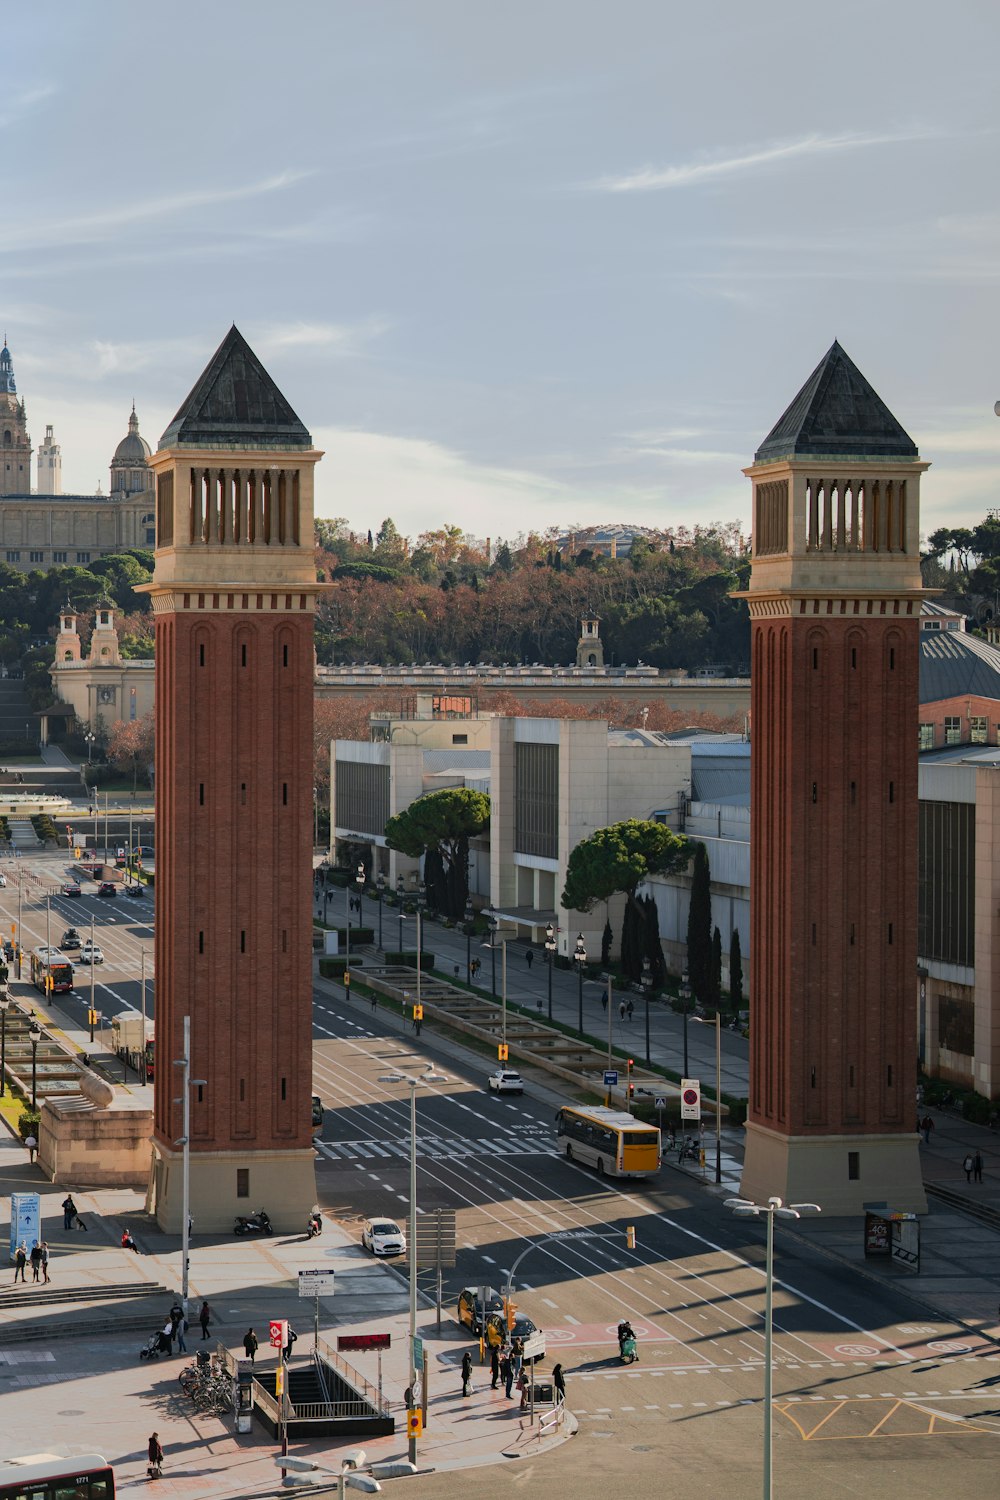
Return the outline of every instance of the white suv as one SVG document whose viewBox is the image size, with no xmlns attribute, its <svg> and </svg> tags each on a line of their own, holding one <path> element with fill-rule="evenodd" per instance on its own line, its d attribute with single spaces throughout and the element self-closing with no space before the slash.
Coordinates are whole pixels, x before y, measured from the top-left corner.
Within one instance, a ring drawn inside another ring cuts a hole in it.
<svg viewBox="0 0 1000 1500">
<path fill-rule="evenodd" d="M 519 1073 L 502 1067 L 488 1077 L 488 1090 L 500 1093 L 523 1094 L 523 1081 Z"/>
<path fill-rule="evenodd" d="M 99 965 L 105 962 L 104 954 L 100 946 L 87 939 L 81 948 L 78 957 L 78 963 L 85 964 Z"/>
</svg>

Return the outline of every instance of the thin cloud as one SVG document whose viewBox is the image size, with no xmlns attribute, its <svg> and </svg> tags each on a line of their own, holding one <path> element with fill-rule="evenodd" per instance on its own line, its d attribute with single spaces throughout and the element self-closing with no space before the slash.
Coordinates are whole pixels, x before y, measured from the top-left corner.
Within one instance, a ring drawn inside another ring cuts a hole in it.
<svg viewBox="0 0 1000 1500">
<path fill-rule="evenodd" d="M 14 123 L 35 107 L 56 94 L 55 86 L 49 82 L 6 94 L 0 113 L 0 127 L 5 127 Z"/>
<path fill-rule="evenodd" d="M 297 348 L 327 348 L 347 355 L 359 352 L 361 348 L 387 331 L 391 325 L 386 318 L 373 317 L 354 325 L 308 322 L 302 322 L 274 327 L 260 335 L 256 343 L 262 351 L 273 351 Z"/>
<path fill-rule="evenodd" d="M 605 178 L 592 185 L 599 190 L 620 193 L 668 190 L 693 186 L 727 177 L 738 176 L 787 162 L 820 155 L 928 139 L 932 133 L 922 129 L 883 134 L 844 133 L 826 136 L 814 133 L 795 141 L 780 142 L 736 156 L 709 158 L 663 168 L 648 166 L 623 176 Z"/>
<path fill-rule="evenodd" d="M 281 173 L 243 186 L 220 190 L 213 188 L 143 200 L 101 213 L 37 224 L 27 224 L 20 230 L 5 231 L 0 249 L 6 251 L 98 242 L 126 228 L 182 217 L 198 209 L 254 198 L 282 191 L 313 174 L 307 171 Z"/>
</svg>

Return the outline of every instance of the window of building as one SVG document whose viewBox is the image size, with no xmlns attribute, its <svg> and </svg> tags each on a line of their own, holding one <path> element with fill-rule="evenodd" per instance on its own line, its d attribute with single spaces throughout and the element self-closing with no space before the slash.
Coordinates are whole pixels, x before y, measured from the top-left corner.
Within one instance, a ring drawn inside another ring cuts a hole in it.
<svg viewBox="0 0 1000 1500">
<path fill-rule="evenodd" d="M 918 747 L 921 751 L 934 749 L 935 743 L 935 727 L 933 723 L 921 723 L 919 726 L 919 734 Z"/>
<path fill-rule="evenodd" d="M 147 545 L 151 546 L 155 545 L 156 536 L 155 535 L 155 527 L 147 527 L 145 531 L 145 540 Z"/>
<path fill-rule="evenodd" d="M 961 742 L 961 717 L 946 716 L 944 720 L 944 741 L 945 745 L 955 745 Z"/>
<path fill-rule="evenodd" d="M 18 563 L 20 560 L 20 550 L 8 550 L 6 553 L 6 561 L 9 563 Z"/>
<path fill-rule="evenodd" d="M 848 1179 L 855 1181 L 860 1179 L 860 1152 L 856 1151 L 848 1151 Z"/>
<path fill-rule="evenodd" d="M 29 560 L 34 563 L 40 563 L 44 562 L 44 552 L 39 550 L 32 550 L 29 554 Z"/>
<path fill-rule="evenodd" d="M 452 741 L 453 745 L 468 745 L 468 734 L 452 734 Z"/>
<path fill-rule="evenodd" d="M 79 564 L 89 563 L 91 560 L 91 553 L 88 551 L 78 551 L 76 554 L 76 562 Z"/>
<path fill-rule="evenodd" d="M 54 564 L 65 564 L 67 561 L 67 553 L 64 551 L 53 551 L 53 560 Z"/>
<path fill-rule="evenodd" d="M 972 744 L 986 744 L 988 740 L 988 720 L 986 716 L 970 716 L 970 739 Z"/>
<path fill-rule="evenodd" d="M 239 1198 L 249 1198 L 249 1168 L 236 1168 L 236 1196 Z"/>
</svg>

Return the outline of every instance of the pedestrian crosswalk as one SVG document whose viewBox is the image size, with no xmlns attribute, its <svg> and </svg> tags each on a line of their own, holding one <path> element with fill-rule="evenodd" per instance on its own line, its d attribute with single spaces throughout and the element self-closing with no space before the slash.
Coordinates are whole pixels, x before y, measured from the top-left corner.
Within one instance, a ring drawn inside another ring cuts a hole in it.
<svg viewBox="0 0 1000 1500">
<path fill-rule="evenodd" d="M 482 1156 L 493 1157 L 557 1154 L 549 1132 L 539 1133 L 527 1131 L 480 1138 L 420 1134 L 418 1138 L 418 1157 L 443 1161 Z M 331 1160 L 376 1161 L 394 1158 L 408 1161 L 410 1152 L 409 1136 L 394 1138 L 368 1138 L 345 1141 L 316 1141 L 317 1148 Z"/>
</svg>

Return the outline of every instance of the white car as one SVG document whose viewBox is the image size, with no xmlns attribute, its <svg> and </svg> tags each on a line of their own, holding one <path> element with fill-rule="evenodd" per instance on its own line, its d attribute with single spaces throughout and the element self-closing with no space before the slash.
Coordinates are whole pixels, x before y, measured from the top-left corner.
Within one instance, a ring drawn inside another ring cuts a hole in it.
<svg viewBox="0 0 1000 1500">
<path fill-rule="evenodd" d="M 0 872 L 0 888 L 5 888 L 8 883 L 6 875 Z"/>
<path fill-rule="evenodd" d="M 104 954 L 100 946 L 87 940 L 79 951 L 78 962 L 82 964 L 88 964 L 99 965 L 105 962 Z"/>
<path fill-rule="evenodd" d="M 488 1089 L 493 1092 L 502 1093 L 523 1094 L 523 1081 L 519 1073 L 502 1067 L 488 1077 Z"/>
<path fill-rule="evenodd" d="M 396 1222 L 388 1218 L 378 1217 L 364 1221 L 361 1238 L 362 1246 L 376 1256 L 392 1256 L 405 1254 L 407 1248 L 405 1235 Z"/>
</svg>

